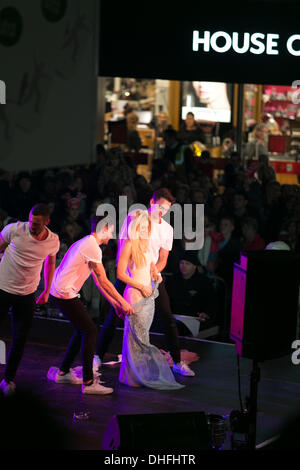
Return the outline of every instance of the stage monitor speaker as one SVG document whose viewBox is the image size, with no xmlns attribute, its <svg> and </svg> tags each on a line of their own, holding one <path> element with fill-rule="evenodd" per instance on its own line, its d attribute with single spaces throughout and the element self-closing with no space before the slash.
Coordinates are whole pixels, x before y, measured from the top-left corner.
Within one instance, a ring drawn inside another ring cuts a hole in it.
<svg viewBox="0 0 300 470">
<path fill-rule="evenodd" d="M 234 272 L 232 296 L 230 338 L 235 341 L 237 353 L 243 357 L 258 361 L 262 361 L 281 357 L 291 353 L 291 344 L 297 337 L 298 308 L 300 270 L 300 254 L 288 251 L 270 250 L 264 251 L 249 251 L 241 252 L 240 264 L 234 263 Z"/>
<path fill-rule="evenodd" d="M 183 412 L 181 413 L 143 414 L 131 415 L 118 415 L 113 417 L 106 429 L 102 444 L 102 450 L 152 450 L 150 451 L 159 450 L 211 450 L 211 439 L 207 415 L 203 412 Z"/>
</svg>

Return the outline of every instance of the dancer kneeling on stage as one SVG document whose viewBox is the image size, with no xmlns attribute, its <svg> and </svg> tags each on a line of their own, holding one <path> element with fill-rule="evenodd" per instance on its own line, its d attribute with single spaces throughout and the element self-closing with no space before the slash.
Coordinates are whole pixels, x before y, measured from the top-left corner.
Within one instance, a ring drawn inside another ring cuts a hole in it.
<svg viewBox="0 0 300 470">
<path fill-rule="evenodd" d="M 122 353 L 122 360 L 119 378 L 120 382 L 133 387 L 145 386 L 156 389 L 176 389 L 183 388 L 182 384 L 177 383 L 167 361 L 158 349 L 149 343 L 149 331 L 153 320 L 155 303 L 154 299 L 158 296 L 157 286 L 159 281 L 155 282 L 153 290 L 151 284 L 151 270 L 153 262 L 149 244 L 149 237 L 151 233 L 151 219 L 147 211 L 137 211 L 128 228 L 128 238 L 123 245 L 119 243 L 119 247 L 117 273 L 117 277 L 127 285 L 124 292 L 124 298 L 134 307 L 134 314 L 125 317 L 125 323 Z M 160 275 L 160 282 L 163 280 Z"/>
<path fill-rule="evenodd" d="M 68 349 L 60 368 L 50 368 L 47 375 L 49 379 L 59 383 L 82 383 L 82 394 L 107 394 L 112 393 L 113 389 L 100 385 L 99 380 L 93 374 L 93 358 L 96 347 L 97 329 L 84 305 L 81 301 L 78 294 L 84 283 L 91 273 L 98 288 L 115 309 L 118 315 L 131 315 L 133 311 L 132 307 L 122 297 L 107 278 L 102 262 L 102 253 L 99 245 L 106 245 L 112 237 L 114 229 L 113 221 L 105 216 L 96 216 L 92 218 L 91 234 L 77 241 L 69 248 L 60 265 L 55 272 L 50 293 L 51 299 L 74 326 L 75 332 L 69 344 Z M 77 377 L 71 367 L 81 344 L 81 349 L 83 369 L 82 378 Z"/>
</svg>

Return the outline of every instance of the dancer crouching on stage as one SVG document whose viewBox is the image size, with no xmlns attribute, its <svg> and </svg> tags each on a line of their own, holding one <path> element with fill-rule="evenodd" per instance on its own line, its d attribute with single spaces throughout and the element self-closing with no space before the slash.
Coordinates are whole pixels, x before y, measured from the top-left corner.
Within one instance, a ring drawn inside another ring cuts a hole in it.
<svg viewBox="0 0 300 470">
<path fill-rule="evenodd" d="M 35 301 L 35 292 L 40 281 L 41 272 L 44 261 L 44 290 L 37 300 L 37 304 L 45 304 L 48 300 L 51 283 L 55 269 L 56 255 L 59 250 L 59 238 L 46 227 L 50 221 L 50 214 L 48 206 L 44 204 L 37 204 L 31 209 L 28 222 L 17 222 L 5 226 L 0 235 L 0 252 L 4 251 L 0 265 L 0 322 L 12 306 L 12 342 L 8 357 L 3 380 L 0 384 L 0 387 L 5 395 L 13 394 L 16 387 L 13 381 L 22 358 L 28 334 L 30 330 L 34 313 Z"/>
<path fill-rule="evenodd" d="M 144 386 L 163 390 L 184 388 L 181 384 L 177 383 L 167 361 L 158 349 L 149 343 L 149 331 L 154 317 L 155 299 L 158 295 L 157 284 L 163 280 L 159 274 L 160 280 L 155 283 L 153 290 L 151 284 L 151 273 L 154 265 L 149 242 L 151 231 L 151 218 L 147 211 L 137 211 L 128 228 L 128 239 L 123 243 L 119 244 L 118 262 L 117 271 L 117 278 L 127 284 L 124 293 L 124 298 L 134 307 L 134 314 L 125 317 L 125 323 L 122 353 L 122 360 L 119 379 L 121 383 L 134 387 Z"/>
<path fill-rule="evenodd" d="M 96 216 L 92 218 L 91 234 L 77 241 L 69 248 L 60 265 L 55 272 L 50 293 L 50 298 L 71 322 L 75 328 L 75 332 L 69 344 L 67 352 L 64 358 L 60 369 L 50 368 L 48 372 L 48 378 L 58 383 L 82 383 L 82 394 L 107 394 L 112 393 L 113 389 L 100 385 L 98 379 L 93 377 L 93 357 L 96 349 L 97 329 L 86 308 L 79 298 L 78 293 L 91 273 L 98 288 L 115 309 L 118 315 L 131 315 L 133 311 L 132 307 L 122 297 L 107 278 L 102 262 L 102 253 L 99 245 L 106 245 L 112 237 L 114 229 L 113 221 L 105 216 Z M 77 354 L 80 344 L 83 364 L 83 376 L 82 380 L 77 377 L 70 368 Z"/>
</svg>

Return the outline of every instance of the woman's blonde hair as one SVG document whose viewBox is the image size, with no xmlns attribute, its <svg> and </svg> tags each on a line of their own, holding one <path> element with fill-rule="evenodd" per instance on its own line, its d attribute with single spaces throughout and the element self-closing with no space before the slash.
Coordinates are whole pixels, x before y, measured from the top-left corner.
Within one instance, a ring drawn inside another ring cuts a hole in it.
<svg viewBox="0 0 300 470">
<path fill-rule="evenodd" d="M 263 131 L 267 132 L 268 128 L 267 127 L 264 123 L 260 123 L 256 125 L 252 132 L 252 134 L 255 138 L 257 135 L 257 131 Z"/>
<path fill-rule="evenodd" d="M 140 241 L 139 237 L 140 227 L 141 223 L 147 221 L 148 223 L 148 240 L 151 233 L 151 220 L 148 212 L 144 211 L 137 211 L 133 219 L 130 223 L 128 229 L 128 238 L 130 239 L 132 248 L 132 259 L 136 267 L 136 268 L 140 269 L 145 265 L 146 261 Z"/>
</svg>

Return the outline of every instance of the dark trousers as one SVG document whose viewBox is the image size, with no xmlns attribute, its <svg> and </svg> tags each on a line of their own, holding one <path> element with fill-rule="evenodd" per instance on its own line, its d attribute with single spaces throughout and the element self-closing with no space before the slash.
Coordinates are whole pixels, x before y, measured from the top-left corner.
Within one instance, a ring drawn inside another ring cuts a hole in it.
<svg viewBox="0 0 300 470">
<path fill-rule="evenodd" d="M 12 307 L 12 343 L 8 355 L 4 378 L 8 382 L 13 381 L 16 375 L 17 370 L 23 355 L 25 345 L 32 323 L 34 313 L 35 301 L 35 297 L 34 293 L 23 296 L 13 294 L 0 290 L 0 322 L 4 321 L 4 317 L 8 312 L 10 307 Z"/>
<path fill-rule="evenodd" d="M 93 358 L 96 348 L 97 335 L 98 331 L 96 326 L 90 317 L 88 312 L 85 306 L 78 297 L 71 299 L 61 299 L 51 296 L 51 300 L 55 303 L 60 310 L 71 322 L 75 330 L 74 334 L 69 343 L 68 348 L 61 365 L 60 370 L 66 373 L 68 372 L 81 346 L 81 353 L 83 369 L 83 381 L 85 382 L 93 380 L 93 369 L 92 371 Z"/>
<path fill-rule="evenodd" d="M 180 362 L 180 352 L 178 332 L 176 324 L 172 313 L 168 294 L 165 287 L 164 281 L 159 284 L 159 295 L 155 301 L 155 309 L 159 315 L 164 327 L 167 346 L 174 361 L 176 363 Z M 123 321 L 116 315 L 115 310 L 111 307 L 110 312 L 101 330 L 98 340 L 96 352 L 102 360 L 109 347 L 114 335 L 115 330 L 117 326 L 122 325 Z M 115 287 L 122 296 L 126 286 L 122 281 L 116 280 Z"/>
</svg>

